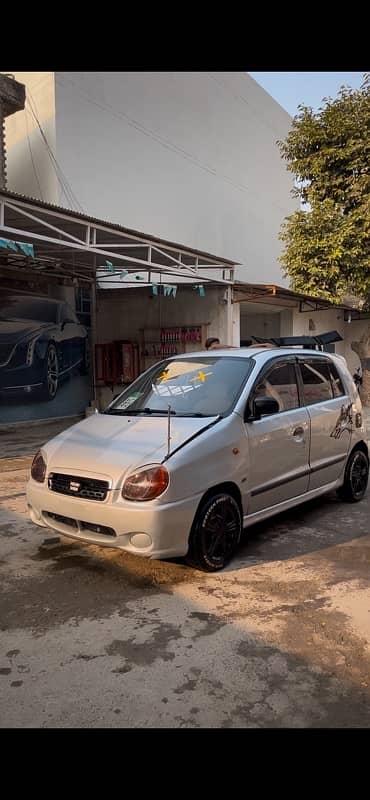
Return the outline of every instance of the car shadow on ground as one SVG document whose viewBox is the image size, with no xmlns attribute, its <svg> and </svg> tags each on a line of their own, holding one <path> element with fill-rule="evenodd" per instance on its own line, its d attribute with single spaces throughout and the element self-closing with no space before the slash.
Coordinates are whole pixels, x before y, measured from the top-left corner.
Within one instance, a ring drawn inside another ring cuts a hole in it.
<svg viewBox="0 0 370 800">
<path fill-rule="evenodd" d="M 266 562 L 277 561 L 300 557 L 315 552 L 348 544 L 352 541 L 368 536 L 370 532 L 369 518 L 370 514 L 370 492 L 368 491 L 363 501 L 356 503 L 347 503 L 340 500 L 334 491 L 327 495 L 307 502 L 244 530 L 238 552 L 228 569 L 235 569 Z"/>
</svg>

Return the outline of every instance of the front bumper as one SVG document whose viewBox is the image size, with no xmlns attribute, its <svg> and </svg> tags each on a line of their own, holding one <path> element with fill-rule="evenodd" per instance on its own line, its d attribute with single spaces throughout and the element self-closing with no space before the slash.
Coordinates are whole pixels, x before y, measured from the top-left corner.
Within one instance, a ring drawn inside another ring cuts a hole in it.
<svg viewBox="0 0 370 800">
<path fill-rule="evenodd" d="M 41 485 L 31 479 L 27 486 L 27 499 L 31 520 L 42 527 L 49 527 L 68 537 L 100 546 L 106 546 L 124 550 L 143 557 L 154 559 L 183 556 L 188 552 L 189 533 L 202 495 L 198 495 L 176 502 L 158 505 L 153 502 L 131 503 L 122 499 L 118 490 L 111 491 L 108 500 L 103 502 L 82 499 L 59 494 L 48 489 L 47 483 Z M 105 532 L 99 532 L 98 527 L 103 528 Z"/>
<path fill-rule="evenodd" d="M 33 390 L 42 386 L 43 379 L 41 367 L 23 365 L 13 368 L 7 366 L 0 368 L 0 391 L 8 391 L 6 392 L 16 391 L 20 392 Z"/>
</svg>

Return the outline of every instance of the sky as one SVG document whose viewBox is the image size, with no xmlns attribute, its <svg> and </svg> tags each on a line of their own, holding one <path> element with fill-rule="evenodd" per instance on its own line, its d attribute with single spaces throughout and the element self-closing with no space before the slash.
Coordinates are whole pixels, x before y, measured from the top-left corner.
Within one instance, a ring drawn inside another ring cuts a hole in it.
<svg viewBox="0 0 370 800">
<path fill-rule="evenodd" d="M 298 111 L 298 105 L 302 104 L 313 107 L 314 112 L 318 110 L 324 97 L 336 98 L 339 88 L 344 84 L 354 89 L 359 88 L 363 80 L 363 73 L 359 72 L 250 72 L 249 74 L 290 114 L 294 116 Z"/>
</svg>

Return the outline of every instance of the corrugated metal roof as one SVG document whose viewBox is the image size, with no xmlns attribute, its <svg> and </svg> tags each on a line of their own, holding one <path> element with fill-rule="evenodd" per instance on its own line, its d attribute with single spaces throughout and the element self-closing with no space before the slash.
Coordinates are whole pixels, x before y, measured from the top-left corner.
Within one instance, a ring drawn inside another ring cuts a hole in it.
<svg viewBox="0 0 370 800">
<path fill-rule="evenodd" d="M 184 251 L 195 256 L 199 256 L 217 261 L 229 266 L 236 266 L 240 265 L 238 262 L 178 243 L 170 241 L 148 233 L 128 228 L 113 222 L 94 217 L 60 206 L 5 189 L 1 189 L 0 194 L 11 200 L 19 200 L 23 202 L 38 206 L 42 209 L 60 213 L 85 222 L 100 225 L 108 226 L 113 231 L 117 231 L 121 233 L 144 238 L 159 244 Z"/>
<path fill-rule="evenodd" d="M 297 292 L 288 288 L 279 286 L 275 284 L 262 284 L 241 282 L 239 281 L 233 284 L 233 288 L 234 292 L 249 293 L 247 292 L 256 293 L 260 292 L 261 299 L 266 298 L 267 303 L 269 297 L 274 297 L 276 300 L 286 298 L 303 302 L 321 304 L 331 308 L 336 308 L 348 310 L 352 310 L 354 308 L 346 303 L 337 304 L 326 299 Z M 246 302 L 248 301 L 248 297 L 246 297 Z"/>
</svg>

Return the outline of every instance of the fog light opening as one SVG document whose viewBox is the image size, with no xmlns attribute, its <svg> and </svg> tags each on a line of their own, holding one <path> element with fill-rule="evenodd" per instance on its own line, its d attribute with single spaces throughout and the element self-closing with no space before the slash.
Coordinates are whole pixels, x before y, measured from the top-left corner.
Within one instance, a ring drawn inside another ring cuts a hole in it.
<svg viewBox="0 0 370 800">
<path fill-rule="evenodd" d="M 138 532 L 130 535 L 130 544 L 138 549 L 145 549 L 151 546 L 152 542 L 151 536 L 149 534 L 142 532 Z"/>
</svg>

